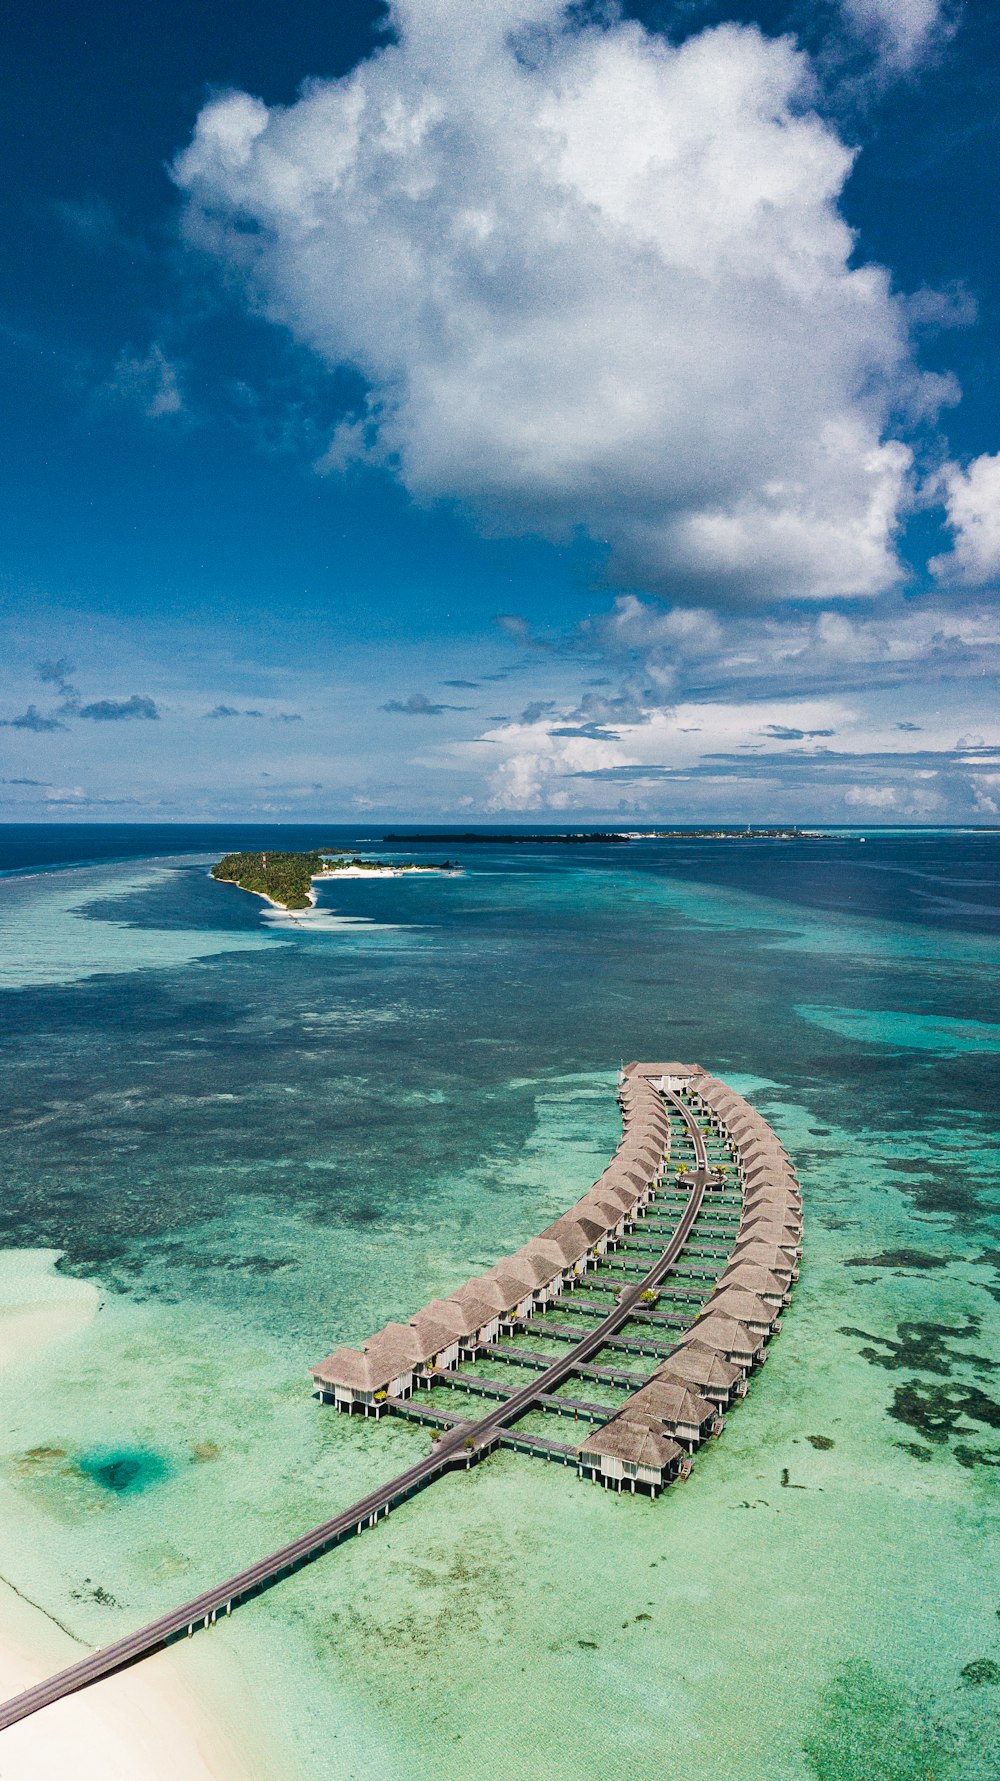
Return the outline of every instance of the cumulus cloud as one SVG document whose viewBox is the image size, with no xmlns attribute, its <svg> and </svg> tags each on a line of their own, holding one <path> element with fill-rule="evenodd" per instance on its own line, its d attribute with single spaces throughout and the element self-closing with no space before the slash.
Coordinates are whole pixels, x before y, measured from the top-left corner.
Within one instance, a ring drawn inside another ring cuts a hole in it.
<svg viewBox="0 0 1000 1781">
<path fill-rule="evenodd" d="M 127 699 L 119 700 L 105 698 L 78 706 L 74 713 L 81 718 L 98 722 L 112 722 L 136 720 L 158 720 L 161 714 L 151 697 L 134 694 Z"/>
<path fill-rule="evenodd" d="M 894 535 L 910 497 L 911 448 L 889 430 L 892 412 L 928 410 L 955 391 L 914 371 L 905 310 L 880 266 L 851 264 L 856 243 L 838 208 L 853 153 L 810 105 L 812 68 L 788 37 L 770 41 L 756 29 L 724 24 L 673 45 L 631 20 L 584 24 L 555 0 L 501 0 L 482 8 L 450 0 L 397 0 L 390 9 L 397 37 L 342 79 L 311 81 L 293 106 L 271 106 L 241 91 L 211 99 L 173 173 L 186 196 L 186 238 L 217 258 L 254 306 L 333 366 L 351 365 L 368 383 L 368 405 L 337 427 L 328 467 L 358 459 L 392 468 L 418 501 L 458 501 L 488 529 L 590 537 L 608 550 L 608 573 L 621 582 L 695 599 L 871 595 L 900 578 Z M 919 41 L 919 0 L 892 0 L 910 18 L 908 41 Z"/>
<path fill-rule="evenodd" d="M 930 568 L 940 579 L 959 581 L 972 585 L 981 585 L 1000 574 L 1000 455 L 983 454 L 971 462 L 965 471 L 957 464 L 948 465 L 943 473 L 944 493 L 948 524 L 954 535 L 953 550 L 931 559 Z"/>
</svg>

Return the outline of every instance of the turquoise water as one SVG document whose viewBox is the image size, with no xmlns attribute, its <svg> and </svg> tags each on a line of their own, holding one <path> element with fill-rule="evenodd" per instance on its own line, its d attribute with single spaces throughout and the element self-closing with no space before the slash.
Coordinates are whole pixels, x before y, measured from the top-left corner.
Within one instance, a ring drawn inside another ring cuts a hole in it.
<svg viewBox="0 0 1000 1781">
<path fill-rule="evenodd" d="M 615 1498 L 543 1463 L 506 1453 L 425 1493 L 380 1529 L 286 1582 L 215 1630 L 258 1675 L 295 1775 L 451 1781 L 488 1749 L 490 1766 L 547 1777 L 664 1775 L 733 1781 L 973 1781 L 996 1772 L 1000 1658 L 995 1522 L 1000 1444 L 1000 1243 L 997 1238 L 997 836 L 912 834 L 778 844 L 468 849 L 463 876 L 322 886 L 333 921 L 311 932 L 269 922 L 259 901 L 210 882 L 205 866 L 232 838 L 159 831 L 142 857 L 134 830 L 65 838 L 53 858 L 19 836 L 0 890 L 5 1184 L 0 1239 L 10 1250 L 59 1249 L 61 1272 L 97 1285 L 100 1310 L 2 1383 L 0 1470 L 6 1576 L 86 1643 L 102 1643 L 332 1512 L 427 1448 L 427 1430 L 324 1414 L 308 1395 L 307 1364 L 452 1288 L 545 1225 L 594 1179 L 617 1141 L 616 1069 L 628 1057 L 687 1057 L 726 1077 L 771 1119 L 798 1164 L 808 1217 L 806 1257 L 795 1301 L 758 1382 L 684 1484 L 654 1503 Z"/>
</svg>

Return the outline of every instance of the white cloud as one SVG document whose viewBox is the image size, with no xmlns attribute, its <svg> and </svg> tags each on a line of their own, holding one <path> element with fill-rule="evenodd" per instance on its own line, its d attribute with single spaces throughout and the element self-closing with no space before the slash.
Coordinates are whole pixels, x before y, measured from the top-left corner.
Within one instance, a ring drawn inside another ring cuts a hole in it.
<svg viewBox="0 0 1000 1781">
<path fill-rule="evenodd" d="M 849 806 L 884 812 L 897 809 L 897 788 L 890 786 L 853 785 L 848 787 L 845 793 L 845 801 Z"/>
<path fill-rule="evenodd" d="M 930 568 L 940 579 L 961 581 L 973 585 L 980 585 L 1000 574 L 1000 455 L 983 454 L 971 462 L 966 471 L 956 464 L 948 465 L 943 474 L 947 521 L 955 536 L 952 552 L 931 559 Z"/>
<path fill-rule="evenodd" d="M 889 65 L 900 70 L 912 68 L 949 28 L 946 8 L 940 0 L 842 0 L 842 10 L 849 25 L 861 35 L 876 42 Z"/>
<path fill-rule="evenodd" d="M 160 345 L 154 343 L 145 356 L 123 351 L 116 362 L 112 377 L 102 387 L 102 395 L 137 405 L 149 419 L 178 414 L 183 406 L 177 370 L 167 357 Z"/>
<path fill-rule="evenodd" d="M 890 410 L 940 400 L 944 386 L 913 371 L 905 312 L 879 266 L 849 266 L 855 242 L 837 207 L 853 154 L 809 105 L 811 66 L 789 41 L 728 24 L 673 46 L 633 22 L 571 28 L 556 0 L 509 0 L 480 8 L 451 0 L 396 0 L 391 13 L 399 37 L 343 79 L 310 82 L 295 105 L 271 108 L 241 92 L 207 104 L 174 175 L 187 194 L 187 238 L 219 258 L 256 307 L 333 365 L 352 364 L 370 383 L 369 408 L 333 431 L 329 468 L 358 456 L 393 467 L 418 501 L 458 500 L 488 528 L 566 537 L 581 529 L 610 547 L 610 571 L 619 581 L 701 597 L 872 595 L 899 579 L 893 536 L 909 497 L 910 448 L 886 435 Z"/>
<path fill-rule="evenodd" d="M 453 763 L 481 763 L 487 750 L 496 762 L 489 771 L 487 808 L 498 811 L 593 805 L 594 785 L 573 780 L 573 775 L 611 769 L 635 769 L 639 782 L 646 766 L 654 780 L 664 762 L 678 772 L 697 771 L 708 751 L 753 746 L 747 761 L 756 774 L 769 753 L 783 753 L 785 742 L 768 734 L 769 729 L 829 734 L 853 722 L 853 711 L 838 700 L 821 699 L 785 701 L 680 703 L 671 709 L 649 709 L 640 720 L 615 725 L 612 738 L 565 733 L 564 720 L 549 714 L 528 723 L 510 723 L 488 731 L 474 744 L 454 744 L 444 752 Z"/>
</svg>

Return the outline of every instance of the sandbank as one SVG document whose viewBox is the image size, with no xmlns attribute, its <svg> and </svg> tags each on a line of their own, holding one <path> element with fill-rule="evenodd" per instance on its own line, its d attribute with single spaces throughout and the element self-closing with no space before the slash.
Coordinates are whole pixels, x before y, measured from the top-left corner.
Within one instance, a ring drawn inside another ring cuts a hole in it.
<svg viewBox="0 0 1000 1781">
<path fill-rule="evenodd" d="M 244 1673 L 237 1651 L 223 1642 L 231 1635 L 228 1628 L 219 1639 L 215 1634 L 157 1653 L 139 1665 L 49 1707 L 0 1733 L 0 1778 L 9 1781 L 161 1781 L 279 1781 L 290 1772 L 288 1761 L 259 1720 L 252 1677 Z M 0 1367 L 10 1381 L 45 1348 L 54 1352 L 80 1334 L 100 1308 L 99 1288 L 55 1271 L 57 1250 L 0 1250 Z M 8 1578 L 0 1577 L 0 1698 L 7 1699 L 85 1655 L 88 1645 L 56 1622 L 42 1604 L 27 1599 Z"/>
</svg>

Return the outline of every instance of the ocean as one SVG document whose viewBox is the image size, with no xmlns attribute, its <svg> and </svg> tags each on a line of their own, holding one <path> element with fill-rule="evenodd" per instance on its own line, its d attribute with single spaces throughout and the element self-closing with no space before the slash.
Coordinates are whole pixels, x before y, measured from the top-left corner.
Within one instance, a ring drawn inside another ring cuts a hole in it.
<svg viewBox="0 0 1000 1781">
<path fill-rule="evenodd" d="M 616 1072 L 629 1058 L 698 1061 L 752 1099 L 783 1138 L 801 1177 L 807 1223 L 802 1278 L 764 1370 L 685 1482 L 653 1501 L 604 1493 L 556 1467 L 507 1452 L 436 1484 L 374 1531 L 282 1583 L 204 1637 L 230 1646 L 303 1781 L 455 1781 L 473 1766 L 511 1775 L 745 1781 L 972 1781 L 996 1775 L 1000 1661 L 997 1513 L 1000 1448 L 1000 1243 L 997 1181 L 1000 917 L 1000 835 L 977 831 L 869 830 L 778 840 L 438 846 L 412 857 L 460 857 L 462 874 L 321 884 L 323 921 L 296 927 L 206 869 L 236 846 L 379 845 L 379 827 L 77 826 L 0 829 L 0 998 L 4 1187 L 0 1203 L 0 1296 L 99 1293 L 99 1310 L 37 1360 L 0 1374 L 2 1576 L 85 1644 L 103 1644 L 318 1522 L 427 1450 L 426 1429 L 340 1417 L 311 1399 L 309 1363 L 452 1289 L 543 1228 L 601 1172 L 619 1137 Z"/>
</svg>

